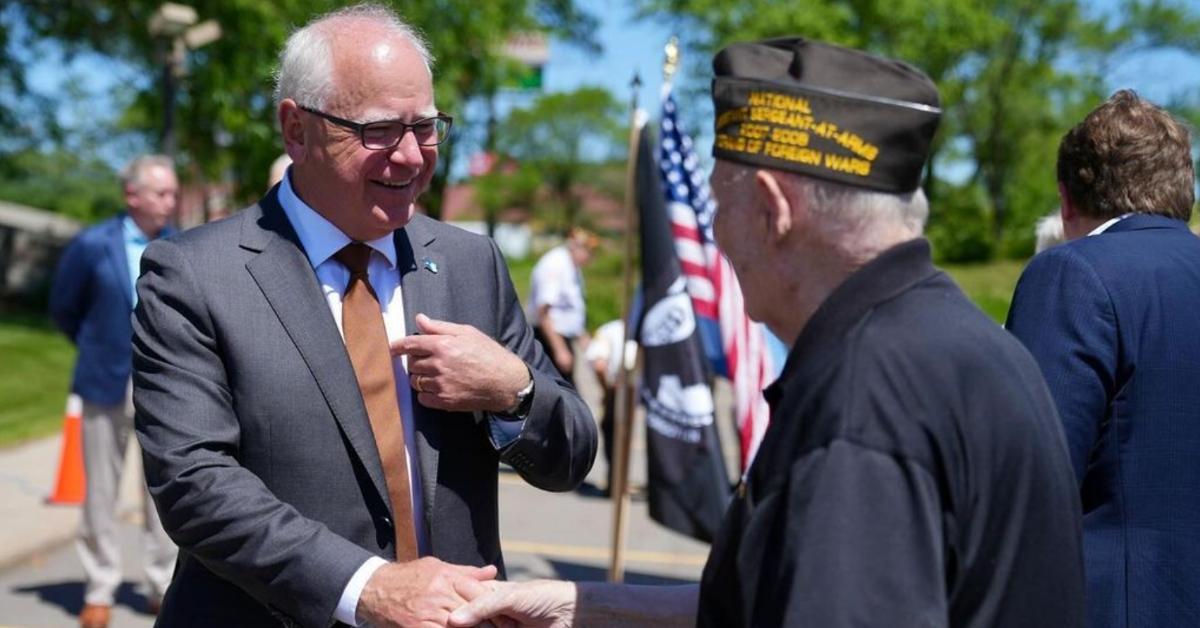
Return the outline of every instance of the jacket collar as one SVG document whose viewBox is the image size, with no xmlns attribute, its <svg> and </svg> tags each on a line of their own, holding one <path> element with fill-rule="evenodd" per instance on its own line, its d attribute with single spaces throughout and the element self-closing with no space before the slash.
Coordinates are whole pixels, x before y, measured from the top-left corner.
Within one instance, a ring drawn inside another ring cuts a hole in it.
<svg viewBox="0 0 1200 628">
<path fill-rule="evenodd" d="M 843 339 L 872 309 L 906 291 L 914 285 L 939 273 L 932 263 L 930 245 L 926 239 L 918 238 L 897 245 L 887 250 L 850 275 L 819 307 L 805 326 L 790 352 L 779 378 L 763 392 L 772 407 L 778 403 L 789 381 L 799 377 L 812 356 L 826 355 L 831 347 L 841 343 Z"/>
<path fill-rule="evenodd" d="M 390 504 L 377 447 L 349 357 L 300 239 L 279 202 L 277 185 L 259 203 L 243 211 L 239 245 L 258 254 L 245 264 L 303 358 L 352 448 L 363 463 L 380 498 Z M 437 273 L 421 270 L 418 260 L 428 259 L 434 264 L 438 261 L 432 219 L 418 215 L 404 228 L 396 231 L 394 235 L 397 268 L 400 273 L 407 329 L 415 330 L 415 313 L 423 312 L 435 318 L 444 318 L 446 290 Z M 441 435 L 441 420 L 414 402 L 413 409 L 427 524 L 433 516 Z"/>
<path fill-rule="evenodd" d="M 1185 221 L 1158 214 L 1136 213 L 1114 223 L 1101 234 L 1150 229 L 1174 229 L 1187 230 L 1188 226 Z"/>
</svg>

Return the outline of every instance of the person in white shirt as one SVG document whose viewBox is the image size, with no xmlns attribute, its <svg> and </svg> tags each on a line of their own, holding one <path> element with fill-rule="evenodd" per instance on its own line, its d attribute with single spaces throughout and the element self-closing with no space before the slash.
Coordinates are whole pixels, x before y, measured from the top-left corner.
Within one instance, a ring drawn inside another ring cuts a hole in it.
<svg viewBox="0 0 1200 628">
<path fill-rule="evenodd" d="M 605 323 L 596 329 L 585 351 L 585 358 L 592 368 L 603 391 L 601 427 L 603 451 L 608 468 L 607 473 L 608 482 L 605 491 L 606 496 L 611 490 L 613 477 L 613 449 L 614 427 L 616 415 L 616 393 L 621 365 L 619 358 L 623 343 L 625 347 L 625 368 L 630 371 L 634 368 L 637 356 L 637 341 L 625 339 L 625 326 L 623 320 L 617 319 Z"/>
<path fill-rule="evenodd" d="M 586 306 L 581 269 L 590 262 L 598 241 L 595 235 L 581 228 L 573 228 L 568 234 L 565 243 L 546 252 L 534 266 L 531 278 L 531 292 L 526 314 L 533 325 L 535 336 L 543 345 L 555 365 L 567 380 L 573 382 L 575 347 L 579 341 L 586 345 Z"/>
</svg>

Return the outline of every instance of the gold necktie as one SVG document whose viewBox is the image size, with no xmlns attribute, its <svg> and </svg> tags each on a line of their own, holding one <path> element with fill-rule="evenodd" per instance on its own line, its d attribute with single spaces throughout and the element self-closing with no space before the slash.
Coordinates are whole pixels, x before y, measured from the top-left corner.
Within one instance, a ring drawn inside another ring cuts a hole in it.
<svg viewBox="0 0 1200 628">
<path fill-rule="evenodd" d="M 345 344 L 353 366 L 375 438 L 393 511 L 397 561 L 406 561 L 418 558 L 404 433 L 388 339 L 378 299 L 368 280 L 368 264 L 372 250 L 362 243 L 354 242 L 341 249 L 334 258 L 350 270 L 351 276 L 342 300 L 342 322 Z"/>
</svg>

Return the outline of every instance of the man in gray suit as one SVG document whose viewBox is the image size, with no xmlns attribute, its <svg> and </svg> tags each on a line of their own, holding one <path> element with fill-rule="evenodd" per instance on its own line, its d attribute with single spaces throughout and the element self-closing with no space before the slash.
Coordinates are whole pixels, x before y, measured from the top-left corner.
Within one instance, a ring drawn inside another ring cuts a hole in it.
<svg viewBox="0 0 1200 628">
<path fill-rule="evenodd" d="M 582 482 L 595 456 L 594 422 L 578 394 L 559 377 L 526 323 L 502 257 L 492 242 L 414 213 L 414 203 L 429 183 L 451 119 L 434 108 L 429 55 L 419 35 L 386 8 L 364 4 L 320 17 L 290 37 L 281 56 L 275 96 L 284 144 L 294 163 L 282 182 L 241 214 L 152 245 L 144 255 L 135 323 L 135 405 L 148 482 L 167 530 L 180 547 L 179 565 L 160 616 L 166 626 L 409 624 L 444 623 L 451 608 L 484 590 L 483 582 L 503 571 L 497 520 L 497 463 L 507 462 L 528 482 L 546 490 L 567 491 Z"/>
</svg>

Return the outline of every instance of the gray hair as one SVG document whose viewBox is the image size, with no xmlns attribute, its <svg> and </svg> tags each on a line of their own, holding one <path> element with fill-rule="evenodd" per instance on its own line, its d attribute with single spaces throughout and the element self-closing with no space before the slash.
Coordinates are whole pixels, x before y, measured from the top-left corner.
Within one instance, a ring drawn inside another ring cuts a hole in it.
<svg viewBox="0 0 1200 628">
<path fill-rule="evenodd" d="M 797 194 L 815 214 L 822 216 L 830 231 L 855 233 L 861 236 L 880 228 L 901 228 L 915 237 L 922 235 L 928 216 L 928 202 L 922 189 L 902 194 L 867 190 L 830 181 L 805 177 L 795 177 Z"/>
<path fill-rule="evenodd" d="M 1036 224 L 1035 233 L 1035 252 L 1039 253 L 1046 249 L 1050 248 L 1065 241 L 1064 227 L 1061 215 L 1060 210 L 1056 210 L 1039 219 Z"/>
<path fill-rule="evenodd" d="M 152 167 L 162 167 L 174 172 L 174 162 L 169 156 L 158 154 L 148 154 L 138 156 L 129 162 L 120 172 L 120 179 L 123 187 L 138 186 L 142 184 L 145 172 Z"/>
<path fill-rule="evenodd" d="M 390 33 L 399 36 L 411 44 L 424 63 L 426 70 L 432 74 L 433 57 L 423 36 L 391 9 L 375 3 L 362 3 L 333 11 L 317 17 L 290 35 L 280 55 L 278 69 L 275 76 L 274 102 L 276 106 L 288 97 L 302 106 L 324 109 L 333 93 L 332 38 L 335 31 L 334 23 L 344 21 L 367 21 L 381 27 Z"/>
</svg>

